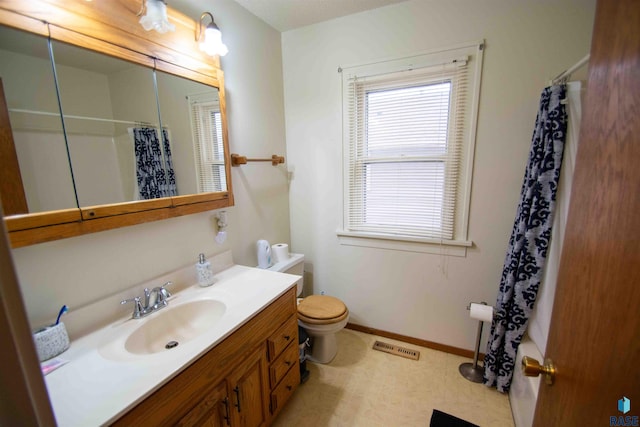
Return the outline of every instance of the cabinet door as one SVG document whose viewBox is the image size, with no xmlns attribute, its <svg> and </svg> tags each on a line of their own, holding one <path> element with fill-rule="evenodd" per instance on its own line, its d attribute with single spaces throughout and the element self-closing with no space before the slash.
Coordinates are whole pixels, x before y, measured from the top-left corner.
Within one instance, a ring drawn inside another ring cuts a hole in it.
<svg viewBox="0 0 640 427">
<path fill-rule="evenodd" d="M 216 386 L 212 388 L 203 396 L 201 401 L 175 425 L 187 427 L 194 426 L 219 427 L 226 427 L 230 425 L 230 404 L 228 395 L 227 382 L 223 381 Z"/>
<path fill-rule="evenodd" d="M 234 425 L 246 427 L 254 427 L 266 425 L 268 410 L 268 378 L 265 346 L 259 346 L 257 350 L 248 358 L 238 366 L 228 378 L 229 383 L 232 388 L 230 398 L 232 402 L 231 411 L 235 420 Z"/>
</svg>

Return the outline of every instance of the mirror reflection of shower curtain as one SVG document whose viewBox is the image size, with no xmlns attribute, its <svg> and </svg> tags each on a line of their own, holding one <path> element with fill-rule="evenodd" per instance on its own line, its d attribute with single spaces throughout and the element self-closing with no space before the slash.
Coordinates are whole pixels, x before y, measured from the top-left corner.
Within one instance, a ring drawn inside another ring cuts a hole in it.
<svg viewBox="0 0 640 427">
<path fill-rule="evenodd" d="M 165 151 L 165 158 L 163 161 L 163 155 L 158 137 L 157 129 L 144 127 L 142 128 L 133 128 L 134 148 L 136 163 L 136 174 L 139 198 L 145 200 L 172 196 L 177 194 L 177 190 L 174 172 L 172 167 L 171 154 L 167 132 L 163 130 L 163 139 Z M 162 167 L 164 162 L 166 169 Z"/>
<path fill-rule="evenodd" d="M 173 167 L 172 154 L 170 144 L 169 131 L 164 128 L 162 129 L 163 139 L 164 158 L 165 164 L 165 168 L 167 183 L 167 190 L 170 196 L 177 196 L 177 188 L 174 169 Z"/>
</svg>

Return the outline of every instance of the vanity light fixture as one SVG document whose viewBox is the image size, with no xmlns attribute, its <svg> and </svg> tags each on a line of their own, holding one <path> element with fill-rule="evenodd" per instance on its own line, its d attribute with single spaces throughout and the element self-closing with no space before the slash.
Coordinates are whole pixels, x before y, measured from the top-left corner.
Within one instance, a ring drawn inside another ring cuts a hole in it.
<svg viewBox="0 0 640 427">
<path fill-rule="evenodd" d="M 212 14 L 208 12 L 203 12 L 198 22 L 196 29 L 196 42 L 200 42 L 199 46 L 202 51 L 211 56 L 219 55 L 220 56 L 225 56 L 228 52 L 227 46 L 222 42 L 221 33 L 218 27 L 215 23 Z M 204 37 L 202 34 L 203 21 L 206 16 L 210 17 L 211 21 L 204 29 Z"/>
<path fill-rule="evenodd" d="M 167 8 L 164 0 L 143 0 L 142 8 L 138 14 L 139 17 L 146 8 L 146 14 L 140 18 L 139 22 L 146 31 L 155 30 L 160 33 L 165 33 L 168 31 L 175 31 L 175 26 L 169 22 L 167 14 Z"/>
</svg>

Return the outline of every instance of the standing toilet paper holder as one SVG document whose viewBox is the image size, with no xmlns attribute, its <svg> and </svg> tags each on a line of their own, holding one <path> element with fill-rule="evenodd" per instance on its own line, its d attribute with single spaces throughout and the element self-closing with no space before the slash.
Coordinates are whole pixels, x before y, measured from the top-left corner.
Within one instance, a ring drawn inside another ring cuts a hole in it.
<svg viewBox="0 0 640 427">
<path fill-rule="evenodd" d="M 476 344 L 474 356 L 473 363 L 462 363 L 459 367 L 459 371 L 461 375 L 470 381 L 477 383 L 482 383 L 484 374 L 484 366 L 478 366 L 479 350 L 481 339 L 483 327 L 483 320 L 479 320 L 476 340 Z M 469 312 L 471 309 L 471 303 L 466 307 Z M 481 302 L 482 305 L 487 305 L 487 302 Z"/>
</svg>

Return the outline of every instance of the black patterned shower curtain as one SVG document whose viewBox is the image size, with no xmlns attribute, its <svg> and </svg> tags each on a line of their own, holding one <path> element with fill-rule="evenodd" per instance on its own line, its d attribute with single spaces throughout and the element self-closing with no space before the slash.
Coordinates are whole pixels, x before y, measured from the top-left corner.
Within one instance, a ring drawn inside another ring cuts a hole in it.
<svg viewBox="0 0 640 427">
<path fill-rule="evenodd" d="M 165 155 L 164 160 L 165 158 L 166 185 L 165 192 L 169 196 L 177 196 L 177 187 L 175 178 L 175 174 L 172 161 L 172 155 L 168 133 L 167 129 L 162 129 L 163 139 L 163 146 Z"/>
<path fill-rule="evenodd" d="M 144 200 L 173 196 L 177 195 L 177 190 L 174 171 L 172 165 L 170 146 L 167 131 L 163 129 L 164 160 L 165 166 L 163 169 L 163 155 L 160 146 L 156 129 L 147 127 L 143 128 L 134 128 L 134 146 L 136 162 L 136 175 L 140 197 Z"/>
<path fill-rule="evenodd" d="M 495 387 L 501 392 L 507 392 L 510 387 L 518 347 L 527 327 L 529 318 L 534 306 L 545 264 L 551 233 L 557 188 L 559 180 L 567 127 L 567 117 L 564 104 L 560 101 L 565 100 L 565 85 L 556 85 L 544 89 L 541 98 L 519 202 L 503 268 L 491 331 L 484 361 L 484 385 Z"/>
</svg>

